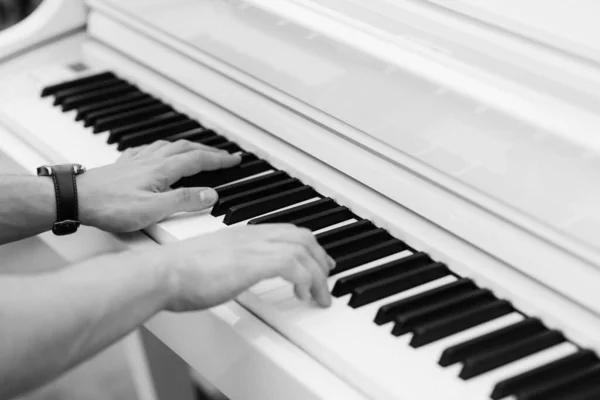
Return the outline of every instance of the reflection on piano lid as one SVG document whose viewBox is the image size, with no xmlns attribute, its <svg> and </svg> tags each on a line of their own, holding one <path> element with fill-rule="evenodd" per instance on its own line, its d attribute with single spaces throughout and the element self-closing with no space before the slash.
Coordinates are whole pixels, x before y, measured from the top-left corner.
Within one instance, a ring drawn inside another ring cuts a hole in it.
<svg viewBox="0 0 600 400">
<path fill-rule="evenodd" d="M 378 1 L 272 2 L 267 0 L 203 2 L 184 0 L 146 2 L 105 0 L 93 2 L 102 14 L 92 15 L 91 35 L 131 55 L 128 44 L 117 41 L 112 25 L 102 18 L 103 13 L 126 24 L 132 24 L 154 40 L 167 43 L 194 60 L 204 62 L 257 91 L 307 115 L 337 132 L 437 182 L 482 206 L 493 199 L 492 211 L 511 218 L 512 223 L 523 224 L 541 237 L 537 224 L 600 251 L 600 209 L 600 189 L 584 184 L 595 179 L 600 167 L 600 142 L 596 140 L 600 119 L 600 69 L 572 60 L 567 54 L 548 56 L 544 47 L 527 45 L 513 37 L 495 34 L 493 29 L 466 30 L 472 25 L 457 17 L 438 22 L 437 13 L 415 12 L 428 2 L 404 1 Z M 375 140 L 357 138 L 339 127 L 340 121 Z M 400 16 L 419 14 L 420 30 Z M 470 34 L 456 37 L 464 29 Z M 515 53 L 527 53 L 525 60 Z"/>
<path fill-rule="evenodd" d="M 314 225 L 314 218 L 324 212 L 347 209 L 282 171 L 241 148 L 224 135 L 210 131 L 197 122 L 111 73 L 103 73 L 46 87 L 41 96 L 53 96 L 55 105 L 72 114 L 83 126 L 90 125 L 95 134 L 102 133 L 109 143 L 116 142 L 119 151 L 161 140 L 173 141 L 175 136 L 206 144 L 216 137 L 235 146 L 233 151 L 242 153 L 242 164 L 223 171 L 202 173 L 182 180 L 175 186 L 207 186 L 216 188 L 222 196 L 212 211 L 212 217 L 224 216 L 221 220 L 224 225 L 281 222 L 307 227 L 317 233 L 317 240 L 338 264 L 329 276 L 333 296 L 348 301 L 348 306 L 358 311 L 374 303 L 371 325 L 391 323 L 393 336 L 412 335 L 406 346 L 418 349 L 441 341 L 438 364 L 446 368 L 460 363 L 460 370 L 455 378 L 468 382 L 491 371 L 500 370 L 513 363 L 520 363 L 541 353 L 563 348 L 555 357 L 493 382 L 493 389 L 485 395 L 497 400 L 511 395 L 520 400 L 575 399 L 593 399 L 600 394 L 600 361 L 594 353 L 573 345 L 558 331 L 547 328 L 539 319 L 530 317 L 514 308 L 510 301 L 497 298 L 491 291 L 480 287 L 471 280 L 460 276 L 425 253 L 409 247 L 385 230 L 353 213 L 336 212 L 343 217 Z M 103 95 L 115 87 L 128 87 L 132 90 L 112 96 L 111 102 Z M 139 97 L 148 98 L 162 106 L 135 102 Z M 90 116 L 103 113 L 103 118 L 93 120 Z M 134 100 L 123 103 L 121 97 L 131 98 L 134 93 Z M 125 132 L 116 139 L 113 132 Z M 174 125 L 171 118 L 175 118 L 181 123 Z M 442 340 L 454 337 L 451 344 Z M 146 121 L 151 121 L 152 129 L 148 129 Z M 197 135 L 207 131 L 207 136 Z"/>
</svg>

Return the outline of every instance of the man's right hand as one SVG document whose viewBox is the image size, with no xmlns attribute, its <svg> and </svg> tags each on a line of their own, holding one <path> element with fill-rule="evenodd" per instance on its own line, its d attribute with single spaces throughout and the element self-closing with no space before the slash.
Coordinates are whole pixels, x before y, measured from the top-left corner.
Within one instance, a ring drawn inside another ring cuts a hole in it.
<svg viewBox="0 0 600 400">
<path fill-rule="evenodd" d="M 158 257 L 161 272 L 159 276 L 163 277 L 168 285 L 169 298 L 166 307 L 170 311 L 186 311 L 206 309 L 233 299 L 239 294 L 262 280 L 279 276 L 294 284 L 296 295 L 302 300 L 307 300 L 311 295 L 322 307 L 329 307 L 331 300 L 326 280 L 335 263 L 319 245 L 310 231 L 290 225 L 277 224 L 273 225 L 250 226 L 231 228 L 159 248 L 146 256 Z"/>
</svg>

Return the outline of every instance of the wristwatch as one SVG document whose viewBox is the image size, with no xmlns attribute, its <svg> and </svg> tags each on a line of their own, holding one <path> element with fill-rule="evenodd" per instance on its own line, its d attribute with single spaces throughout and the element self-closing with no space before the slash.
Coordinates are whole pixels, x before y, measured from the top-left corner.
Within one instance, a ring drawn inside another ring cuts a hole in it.
<svg viewBox="0 0 600 400">
<path fill-rule="evenodd" d="M 52 231 L 55 235 L 61 236 L 75 233 L 80 225 L 78 210 L 79 212 L 77 191 L 76 176 L 82 174 L 87 170 L 81 164 L 62 164 L 64 165 L 42 166 L 37 169 L 37 175 L 40 176 L 52 177 L 54 184 L 56 200 L 56 212 L 57 216 L 56 221 L 53 226 Z"/>
</svg>

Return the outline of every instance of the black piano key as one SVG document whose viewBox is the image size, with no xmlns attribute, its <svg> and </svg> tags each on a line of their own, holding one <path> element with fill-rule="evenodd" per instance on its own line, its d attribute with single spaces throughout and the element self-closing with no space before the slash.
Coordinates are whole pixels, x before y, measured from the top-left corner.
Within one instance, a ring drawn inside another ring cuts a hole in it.
<svg viewBox="0 0 600 400">
<path fill-rule="evenodd" d="M 62 110 L 65 112 L 76 109 L 80 107 L 118 97 L 124 94 L 139 90 L 132 85 L 125 83 L 112 86 L 105 89 L 95 91 L 90 93 L 73 96 L 66 99 L 62 102 Z"/>
<path fill-rule="evenodd" d="M 395 239 L 390 239 L 379 244 L 368 247 L 346 255 L 336 259 L 336 267 L 330 271 L 330 276 L 333 276 L 337 274 L 385 257 L 401 252 L 408 249 L 407 245 L 402 241 Z"/>
<path fill-rule="evenodd" d="M 232 154 L 243 151 L 242 150 L 241 148 L 237 143 L 229 141 L 227 142 L 218 144 L 213 146 L 213 147 L 217 149 L 226 151 L 231 154 Z"/>
<path fill-rule="evenodd" d="M 567 394 L 570 390 L 572 392 L 582 387 L 587 388 L 591 384 L 597 386 L 600 381 L 600 364 L 594 364 L 587 367 L 573 371 L 564 370 L 560 377 L 551 381 L 546 381 L 538 386 L 517 392 L 516 396 L 518 400 L 541 400 L 556 399 L 556 395 L 560 399 L 569 399 Z"/>
<path fill-rule="evenodd" d="M 582 385 L 578 385 L 572 388 L 565 388 L 565 393 L 558 393 L 552 396 L 549 400 L 596 400 L 600 399 L 600 385 L 598 382 L 600 379 L 596 376 L 595 379 L 589 381 Z"/>
<path fill-rule="evenodd" d="M 166 124 L 177 121 L 186 120 L 188 117 L 175 111 L 171 111 L 160 115 L 148 117 L 140 121 L 117 127 L 110 130 L 108 141 L 109 144 L 117 143 L 121 137 L 137 132 L 141 130 L 150 128 Z"/>
<path fill-rule="evenodd" d="M 316 239 L 322 247 L 331 243 L 336 242 L 345 238 L 376 229 L 375 225 L 373 225 L 370 221 L 366 220 L 363 220 L 350 224 L 321 233 L 316 236 Z"/>
<path fill-rule="evenodd" d="M 226 143 L 229 140 L 223 136 L 216 134 L 215 135 L 195 140 L 195 142 L 206 145 L 207 146 L 211 146 L 213 147 L 217 145 Z"/>
<path fill-rule="evenodd" d="M 90 83 L 72 88 L 62 90 L 58 91 L 54 94 L 54 105 L 61 105 L 67 98 L 79 95 L 91 93 L 98 90 L 107 88 L 112 87 L 119 84 L 126 84 L 128 83 L 121 80 L 115 79 L 113 80 L 102 81 Z"/>
<path fill-rule="evenodd" d="M 253 178 L 219 187 L 216 190 L 220 198 L 234 195 L 259 187 L 273 183 L 283 181 L 290 178 L 288 174 L 282 171 L 276 171 L 272 173 L 263 175 Z"/>
<path fill-rule="evenodd" d="M 85 120 L 89 113 L 96 112 L 108 108 L 117 106 L 144 99 L 150 99 L 155 100 L 149 95 L 142 92 L 131 92 L 112 99 L 107 100 L 77 108 L 76 121 Z"/>
<path fill-rule="evenodd" d="M 299 188 L 294 189 L 278 194 L 273 195 L 263 199 L 230 208 L 225 217 L 224 224 L 229 225 L 249 219 L 254 218 L 267 213 L 305 201 L 318 197 L 320 196 L 314 189 L 308 186 L 304 186 Z"/>
<path fill-rule="evenodd" d="M 375 323 L 381 325 L 393 321 L 396 315 L 405 310 L 431 306 L 435 304 L 439 304 L 444 303 L 453 298 L 465 293 L 475 291 L 478 287 L 469 279 L 462 279 L 427 291 L 414 296 L 385 305 L 380 308 L 375 318 Z"/>
<path fill-rule="evenodd" d="M 415 327 L 413 336 L 410 343 L 411 347 L 417 348 L 468 329 L 510 313 L 515 310 L 510 303 L 504 300 L 496 300 L 488 304 L 481 304 L 457 314 L 448 316 L 436 321 L 431 322 Z"/>
<path fill-rule="evenodd" d="M 147 97 L 144 97 L 128 102 L 103 108 L 92 112 L 86 113 L 86 115 L 83 119 L 85 128 L 96 124 L 98 119 L 112 116 L 121 113 L 139 109 L 154 105 L 161 104 L 160 101 Z"/>
<path fill-rule="evenodd" d="M 447 366 L 463 361 L 467 358 L 488 350 L 504 346 L 508 343 L 514 342 L 535 334 L 546 331 L 546 329 L 539 319 L 532 318 L 528 318 L 517 323 L 495 331 L 490 333 L 456 345 L 449 348 L 444 351 L 439 362 L 440 365 Z"/>
<path fill-rule="evenodd" d="M 174 142 L 180 140 L 187 140 L 193 142 L 195 142 L 200 139 L 215 135 L 213 131 L 201 127 L 194 129 L 188 131 L 169 136 L 163 139 L 170 142 Z"/>
<path fill-rule="evenodd" d="M 247 152 L 243 152 L 245 153 L 240 154 L 241 158 L 241 163 L 243 164 L 247 163 L 251 161 L 257 161 L 260 159 L 253 153 Z M 260 160 L 263 161 L 265 160 Z"/>
<path fill-rule="evenodd" d="M 182 179 L 176 186 L 199 187 L 208 187 L 215 188 L 227 184 L 265 172 L 273 168 L 270 164 L 263 160 L 255 160 L 245 161 L 243 158 L 241 164 L 230 168 L 213 171 L 202 172 L 196 175 Z"/>
<path fill-rule="evenodd" d="M 338 206 L 338 207 L 296 220 L 290 221 L 291 224 L 308 229 L 314 232 L 352 219 L 360 220 L 360 218 L 353 213 L 346 207 Z"/>
<path fill-rule="evenodd" d="M 162 125 L 146 129 L 120 137 L 118 144 L 118 150 L 121 151 L 131 147 L 136 147 L 142 145 L 149 144 L 157 140 L 192 129 L 198 128 L 199 125 L 194 121 L 188 118 L 184 118 L 184 119 L 172 122 Z"/>
<path fill-rule="evenodd" d="M 561 332 L 546 330 L 523 339 L 498 348 L 491 349 L 474 356 L 466 358 L 459 376 L 463 379 L 469 379 L 499 367 L 546 349 L 563 342 L 565 339 Z"/>
<path fill-rule="evenodd" d="M 416 327 L 422 325 L 442 319 L 449 315 L 453 315 L 475 307 L 482 304 L 487 304 L 492 302 L 496 299 L 488 289 L 477 289 L 476 290 L 460 294 L 444 302 L 431 305 L 419 305 L 414 308 L 404 310 L 395 315 L 395 324 L 392 331 L 393 334 L 398 336 L 408 333 Z"/>
<path fill-rule="evenodd" d="M 357 287 L 352 292 L 352 296 L 348 306 L 355 308 L 380 300 L 384 298 L 413 288 L 446 276 L 452 274 L 445 265 L 440 263 L 435 263 L 417 270 L 383 279 L 379 281 Z"/>
<path fill-rule="evenodd" d="M 325 211 L 338 206 L 332 198 L 325 198 L 320 200 L 288 209 L 249 221 L 249 225 L 267 224 L 274 223 L 289 223 L 297 219 L 314 215 L 320 212 Z"/>
<path fill-rule="evenodd" d="M 585 369 L 599 362 L 596 354 L 589 350 L 582 350 L 573 354 L 537 368 L 519 375 L 500 382 L 495 386 L 491 396 L 492 400 L 499 400 L 517 393 L 524 390 L 542 387 L 544 383 L 548 383 L 553 382 L 561 377 L 566 371 L 570 372 Z"/>
<path fill-rule="evenodd" d="M 354 252 L 361 249 L 392 239 L 392 237 L 385 229 L 377 228 L 376 229 L 351 236 L 323 246 L 324 250 L 333 258 L 336 259 Z"/>
<path fill-rule="evenodd" d="M 575 384 L 571 387 L 566 387 L 557 393 L 553 394 L 548 400 L 596 400 L 600 399 L 600 376 L 596 375 L 593 375 L 585 382 Z"/>
<path fill-rule="evenodd" d="M 332 291 L 332 296 L 339 297 L 349 294 L 357 287 L 376 282 L 382 279 L 397 275 L 399 273 L 407 273 L 424 267 L 433 263 L 433 262 L 426 253 L 416 253 L 404 258 L 392 261 L 385 264 L 338 279 Z"/>
<path fill-rule="evenodd" d="M 229 209 L 235 206 L 263 199 L 269 196 L 280 193 L 303 186 L 302 182 L 295 178 L 291 178 L 286 180 L 269 184 L 240 193 L 225 197 L 219 199 L 212 209 L 211 215 L 218 216 L 226 214 Z"/>
<path fill-rule="evenodd" d="M 112 72 L 104 72 L 101 73 L 73 80 L 56 84 L 43 88 L 41 95 L 41 97 L 44 97 L 52 95 L 57 92 L 63 90 L 76 87 L 78 86 L 105 80 L 118 79 Z"/>
<path fill-rule="evenodd" d="M 591 387 L 598 387 L 600 380 L 600 364 L 593 364 L 591 366 L 573 371 L 564 370 L 560 377 L 553 380 L 549 380 L 543 383 L 538 386 L 517 392 L 516 396 L 518 400 L 565 400 L 570 399 L 569 394 L 581 389 L 587 389 Z"/>
<path fill-rule="evenodd" d="M 134 123 L 139 121 L 143 121 L 148 118 L 168 113 L 175 111 L 170 106 L 160 103 L 138 109 L 122 112 L 117 114 L 101 118 L 98 119 L 95 123 L 93 132 L 96 133 L 114 129 L 126 125 Z"/>
</svg>

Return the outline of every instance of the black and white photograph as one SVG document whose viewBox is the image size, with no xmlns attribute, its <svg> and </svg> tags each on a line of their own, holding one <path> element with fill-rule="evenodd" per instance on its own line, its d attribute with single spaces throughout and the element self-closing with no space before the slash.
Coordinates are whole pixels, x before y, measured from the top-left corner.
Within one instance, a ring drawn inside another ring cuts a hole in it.
<svg viewBox="0 0 600 400">
<path fill-rule="evenodd" d="M 43 0 L 0 0 L 0 400 L 600 400 L 600 14 L 599 0 Z"/>
</svg>

